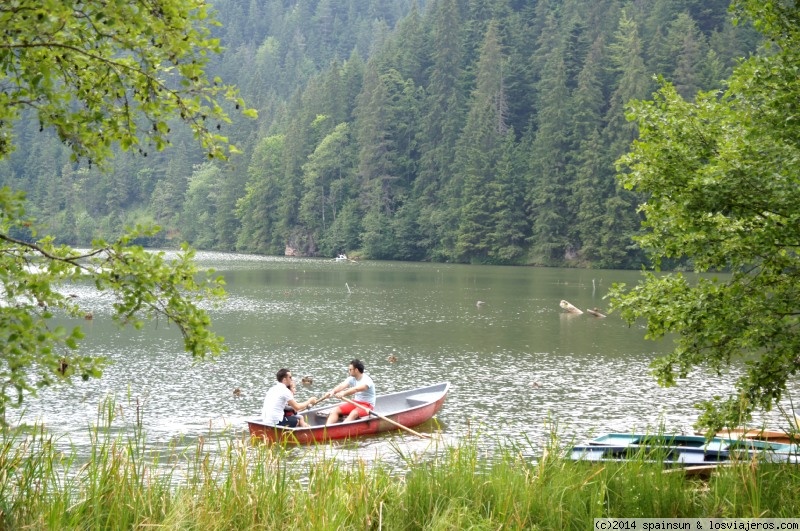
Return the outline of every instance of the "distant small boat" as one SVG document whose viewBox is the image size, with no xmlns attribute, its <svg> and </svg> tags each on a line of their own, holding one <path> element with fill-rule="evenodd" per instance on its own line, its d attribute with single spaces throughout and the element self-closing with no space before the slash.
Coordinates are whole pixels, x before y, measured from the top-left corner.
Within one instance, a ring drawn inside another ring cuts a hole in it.
<svg viewBox="0 0 800 531">
<path fill-rule="evenodd" d="M 662 434 L 658 435 L 640 434 L 611 433 L 593 439 L 587 443 L 572 447 L 570 456 L 572 460 L 587 461 L 619 461 L 642 460 L 676 466 L 691 466 L 728 463 L 744 459 L 748 460 L 756 458 L 769 462 L 800 463 L 800 448 L 796 445 L 746 439 L 735 439 L 715 437 L 709 440 L 700 435 L 680 435 Z"/>
<path fill-rule="evenodd" d="M 333 260 L 338 261 L 347 261 L 348 259 L 349 258 L 345 255 L 347 254 L 340 254 Z"/>
<path fill-rule="evenodd" d="M 316 407 L 300 413 L 310 426 L 303 428 L 294 428 L 271 426 L 263 423 L 261 418 L 247 420 L 251 437 L 258 438 L 268 442 L 282 442 L 288 444 L 303 444 L 324 443 L 332 440 L 349 439 L 405 428 L 412 428 L 432 418 L 442 408 L 449 389 L 449 383 L 445 382 L 414 389 L 382 395 L 376 398 L 375 411 L 380 417 L 372 415 L 350 422 L 341 422 L 327 426 L 325 424 L 328 414 L 335 406 Z"/>
</svg>

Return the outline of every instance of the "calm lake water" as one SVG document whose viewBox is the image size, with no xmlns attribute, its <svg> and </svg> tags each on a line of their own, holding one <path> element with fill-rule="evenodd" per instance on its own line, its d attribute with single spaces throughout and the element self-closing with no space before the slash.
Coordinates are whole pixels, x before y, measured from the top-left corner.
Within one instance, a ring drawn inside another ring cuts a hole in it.
<svg viewBox="0 0 800 531">
<path fill-rule="evenodd" d="M 350 359 L 362 359 L 381 393 L 447 380 L 453 387 L 437 420 L 447 442 L 480 433 L 489 445 L 506 441 L 525 444 L 534 455 L 548 439 L 553 428 L 567 442 L 610 431 L 653 430 L 661 423 L 669 430 L 690 432 L 697 415 L 692 402 L 727 392 L 734 375 L 719 377 L 698 370 L 674 389 L 658 388 L 647 367 L 655 357 L 668 351 L 670 344 L 643 340 L 643 327 L 630 327 L 613 314 L 605 318 L 565 313 L 558 304 L 563 298 L 582 309 L 607 307 L 604 297 L 613 283 L 636 284 L 641 273 L 634 271 L 479 266 L 391 262 L 342 262 L 210 253 L 198 253 L 200 265 L 216 269 L 226 280 L 229 295 L 219 308 L 210 308 L 215 330 L 225 337 L 230 350 L 216 361 L 195 362 L 183 350 L 178 331 L 155 322 L 140 331 L 118 329 L 110 320 L 111 299 L 89 288 L 70 287 L 94 313 L 94 320 L 83 323 L 88 338 L 82 348 L 112 360 L 102 379 L 49 389 L 27 403 L 23 421 L 39 421 L 79 449 L 88 444 L 90 426 L 96 422 L 99 407 L 108 396 L 116 397 L 118 416 L 114 423 L 124 430 L 134 425 L 138 409 L 149 441 L 162 444 L 181 440 L 191 445 L 200 436 L 231 440 L 244 437 L 247 417 L 259 416 L 263 397 L 279 367 L 289 367 L 297 377 L 312 376 L 313 384 L 298 388 L 298 399 L 321 394 L 344 379 Z M 346 457 L 392 453 L 399 444 L 417 450 L 430 443 L 399 433 L 330 448 Z M 785 425 L 776 415 L 766 420 L 773 426 Z"/>
</svg>

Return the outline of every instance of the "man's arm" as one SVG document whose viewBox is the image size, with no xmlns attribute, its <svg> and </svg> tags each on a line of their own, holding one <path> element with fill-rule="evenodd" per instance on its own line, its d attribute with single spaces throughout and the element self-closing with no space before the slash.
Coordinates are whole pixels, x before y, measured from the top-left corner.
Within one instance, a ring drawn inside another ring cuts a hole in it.
<svg viewBox="0 0 800 531">
<path fill-rule="evenodd" d="M 368 387 L 368 385 L 363 383 L 356 386 L 350 387 L 349 389 L 343 390 L 334 394 L 338 397 L 343 397 L 357 393 L 366 390 Z"/>
<path fill-rule="evenodd" d="M 303 410 L 316 403 L 317 401 L 316 397 L 312 397 L 307 400 L 299 403 L 293 399 L 290 399 L 287 404 L 291 407 L 298 412 Z"/>
</svg>

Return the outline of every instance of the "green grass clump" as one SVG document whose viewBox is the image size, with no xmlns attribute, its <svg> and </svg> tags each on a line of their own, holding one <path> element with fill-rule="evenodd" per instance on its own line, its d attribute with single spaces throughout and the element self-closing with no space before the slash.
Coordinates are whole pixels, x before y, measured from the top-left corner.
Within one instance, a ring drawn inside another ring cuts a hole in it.
<svg viewBox="0 0 800 531">
<path fill-rule="evenodd" d="M 566 459 L 556 439 L 545 449 L 497 445 L 490 455 L 476 435 L 451 446 L 433 444 L 427 453 L 411 456 L 396 450 L 405 463 L 403 472 L 378 462 L 343 462 L 326 455 L 327 446 L 291 450 L 232 437 L 220 439 L 211 452 L 201 437 L 191 450 L 150 445 L 139 428 L 133 434 L 115 433 L 108 427 L 92 429 L 91 458 L 79 460 L 75 451 L 60 451 L 56 440 L 39 428 L 24 432 L 4 432 L 0 449 L 0 529 L 303 529 L 316 530 L 339 529 L 433 530 L 464 529 L 591 529 L 594 518 L 617 517 L 683 518 L 692 517 L 793 517 L 800 513 L 800 470 L 794 465 L 740 463 L 720 469 L 709 478 L 691 478 L 642 459 L 624 463 L 583 463 Z M 113 408 L 104 413 L 109 427 Z"/>
</svg>

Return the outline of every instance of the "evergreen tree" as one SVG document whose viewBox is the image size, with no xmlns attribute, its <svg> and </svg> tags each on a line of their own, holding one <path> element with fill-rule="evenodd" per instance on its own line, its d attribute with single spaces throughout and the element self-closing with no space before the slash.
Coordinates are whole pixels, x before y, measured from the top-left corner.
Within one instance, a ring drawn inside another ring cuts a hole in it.
<svg viewBox="0 0 800 531">
<path fill-rule="evenodd" d="M 461 69 L 463 53 L 461 42 L 461 20 L 456 0 L 438 0 L 433 4 L 430 23 L 432 27 L 432 66 L 420 117 L 421 123 L 417 144 L 425 147 L 421 157 L 414 185 L 414 195 L 418 198 L 420 215 L 419 224 L 424 232 L 422 244 L 428 249 L 433 259 L 440 260 L 449 258 L 453 250 L 456 227 L 451 217 L 447 217 L 447 198 L 442 187 L 453 173 L 456 140 L 463 127 L 463 113 L 462 102 L 464 98 L 460 88 Z"/>
<path fill-rule="evenodd" d="M 286 242 L 281 229 L 279 203 L 284 193 L 282 188 L 283 166 L 282 158 L 284 151 L 284 136 L 274 135 L 263 139 L 255 149 L 248 171 L 249 178 L 245 188 L 245 195 L 237 202 L 236 213 L 241 225 L 237 238 L 236 250 L 276 255 L 284 252 Z"/>
<path fill-rule="evenodd" d="M 674 22 L 670 24 L 667 36 L 668 48 L 676 59 L 675 67 L 671 74 L 664 77 L 671 79 L 679 93 L 686 98 L 692 98 L 699 90 L 707 88 L 702 86 L 703 76 L 703 63 L 707 58 L 708 48 L 703 35 L 699 30 L 695 21 L 688 14 L 680 14 Z"/>
<path fill-rule="evenodd" d="M 573 141 L 570 130 L 571 116 L 566 71 L 561 47 L 553 42 L 538 87 L 540 110 L 538 116 L 537 128 L 530 155 L 530 168 L 532 183 L 527 200 L 530 206 L 532 219 L 531 256 L 534 263 L 550 265 L 575 258 L 576 246 L 570 239 L 570 224 L 574 222 L 574 213 L 569 206 L 570 192 L 574 178 L 570 173 L 570 155 Z M 557 32 L 555 18 L 551 15 L 548 27 Z"/>
<path fill-rule="evenodd" d="M 363 217 L 361 208 L 357 199 L 350 199 L 344 203 L 330 228 L 326 233 L 321 245 L 323 252 L 330 256 L 341 253 L 345 253 L 352 249 L 361 249 L 362 245 L 361 237 L 363 229 L 362 217 Z"/>
<path fill-rule="evenodd" d="M 455 251 L 459 261 L 486 261 L 492 249 L 489 234 L 494 231 L 493 214 L 497 206 L 487 199 L 490 186 L 495 177 L 496 165 L 500 157 L 504 139 L 509 130 L 506 122 L 507 104 L 503 83 L 503 69 L 505 61 L 499 39 L 497 23 L 493 22 L 488 27 L 477 68 L 476 87 L 472 95 L 466 124 L 457 146 L 458 159 L 457 174 L 449 185 L 460 190 L 459 220 Z"/>
<path fill-rule="evenodd" d="M 606 125 L 602 133 L 603 154 L 608 160 L 609 167 L 613 160 L 626 151 L 638 134 L 635 125 L 628 122 L 625 117 L 625 105 L 632 99 L 645 97 L 649 91 L 652 83 L 645 68 L 642 53 L 642 47 L 636 22 L 623 10 L 619 23 L 619 27 L 609 48 L 609 58 L 615 71 L 617 80 L 611 96 L 605 121 Z M 629 266 L 641 254 L 631 245 L 632 239 L 638 232 L 639 218 L 636 206 L 643 201 L 644 197 L 615 187 L 614 195 L 606 199 L 603 243 L 600 248 L 603 264 L 622 263 L 621 255 L 633 259 L 623 261 Z"/>
<path fill-rule="evenodd" d="M 181 230 L 182 237 L 195 242 L 202 248 L 213 248 L 216 240 L 215 219 L 217 212 L 217 197 L 220 191 L 218 185 L 220 170 L 215 164 L 209 162 L 196 168 L 190 176 L 186 193 L 186 198 L 178 225 Z"/>
<path fill-rule="evenodd" d="M 257 122 L 237 123 L 198 119 L 243 149 L 244 155 L 218 168 L 220 186 L 215 197 L 214 237 L 202 240 L 217 249 L 252 249 L 281 255 L 288 246 L 304 254 L 328 254 L 374 244 L 375 256 L 409 259 L 502 261 L 499 240 L 494 240 L 498 212 L 494 205 L 482 205 L 489 221 L 468 219 L 465 194 L 492 190 L 500 176 L 497 160 L 511 152 L 505 133 L 492 153 L 470 153 L 463 135 L 478 128 L 473 96 L 479 84 L 482 49 L 491 23 L 503 48 L 502 90 L 504 103 L 503 124 L 516 135 L 516 151 L 530 160 L 517 177 L 526 193 L 525 251 L 535 263 L 605 265 L 634 264 L 640 257 L 630 242 L 638 220 L 635 209 L 642 197 L 615 188 L 613 162 L 637 136 L 636 127 L 624 119 L 626 102 L 651 92 L 653 72 L 667 76 L 687 99 L 700 88 L 719 87 L 739 57 L 751 53 L 760 38 L 749 23 L 736 27 L 726 23 L 725 0 L 596 0 L 525 0 L 370 0 L 287 2 L 280 0 L 214 0 L 222 25 L 212 31 L 226 49 L 208 62 L 210 74 L 235 81 L 261 117 Z M 110 174 L 68 164 L 66 151 L 29 110 L 13 130 L 19 149 L 2 162 L 0 181 L 27 191 L 38 220 L 54 225 L 60 236 L 72 238 L 79 223 L 81 234 L 110 235 L 132 221 L 151 219 L 166 228 L 163 244 L 181 242 L 189 179 L 195 167 L 206 162 L 203 150 L 192 148 L 191 129 L 171 120 L 159 126 L 176 148 L 169 158 L 142 144 L 138 157 L 120 156 L 106 163 Z M 365 178 L 359 182 L 333 182 L 325 193 L 325 223 L 314 219 L 304 166 L 339 124 L 346 124 L 351 136 L 346 148 L 357 153 Z M 280 136 L 283 151 L 263 182 L 253 175 L 262 139 Z M 62 181 L 76 175 L 73 185 L 92 193 L 76 194 L 68 214 L 62 208 L 68 187 Z M 478 257 L 466 252 L 471 226 L 483 249 Z M 269 196 L 269 214 L 256 212 L 252 206 Z M 360 234 L 368 209 L 373 209 L 369 234 Z M 364 88 L 366 58 L 376 77 Z M 345 207 L 354 222 L 338 219 Z M 479 182 L 476 168 L 488 168 Z M 223 108 L 233 112 L 236 100 Z"/>
<path fill-rule="evenodd" d="M 302 166 L 321 138 L 318 117 L 311 106 L 307 105 L 304 95 L 299 93 L 294 97 L 288 114 L 292 117 L 289 123 L 283 144 L 282 167 L 283 174 L 280 178 L 282 194 L 278 204 L 279 231 L 287 247 L 300 254 L 314 255 L 317 251 L 316 242 L 309 239 L 309 235 L 299 221 L 299 209 L 303 188 Z"/>
<path fill-rule="evenodd" d="M 304 190 L 300 206 L 299 217 L 314 240 L 318 242 L 322 241 L 336 218 L 338 210 L 350 198 L 355 186 L 353 179 L 355 156 L 353 152 L 354 144 L 350 139 L 348 123 L 341 123 L 328 135 L 321 142 L 303 167 L 304 176 L 303 180 Z M 324 249 L 325 254 L 330 254 L 330 249 Z"/>
<path fill-rule="evenodd" d="M 358 173 L 361 184 L 361 198 L 365 214 L 362 239 L 366 255 L 372 258 L 391 258 L 394 241 L 390 220 L 405 199 L 408 191 L 408 180 L 413 163 L 413 136 L 406 131 L 406 113 L 415 111 L 415 92 L 411 80 L 403 80 L 395 69 L 379 76 L 374 64 L 369 64 L 365 78 L 363 91 L 359 98 L 356 113 L 357 137 L 360 150 L 358 156 Z"/>
<path fill-rule="evenodd" d="M 530 234 L 530 223 L 525 212 L 525 181 L 519 177 L 524 174 L 523 161 L 513 130 L 509 130 L 499 148 L 499 159 L 495 167 L 495 176 L 488 189 L 488 201 L 493 207 L 490 225 L 492 229 L 489 233 L 489 259 L 494 263 L 512 264 L 521 262 L 525 255 L 525 243 Z"/>
<path fill-rule="evenodd" d="M 604 102 L 606 101 L 603 84 L 603 61 L 605 49 L 602 39 L 598 38 L 593 44 L 587 57 L 584 67 L 578 77 L 578 82 L 570 107 L 575 110 L 573 115 L 574 125 L 573 136 L 580 143 L 575 156 L 576 178 L 572 192 L 577 208 L 575 226 L 581 245 L 581 261 L 585 263 L 596 263 L 604 251 L 602 242 L 604 235 L 605 221 L 609 213 L 605 210 L 605 201 L 612 194 L 616 184 L 613 167 L 608 158 L 602 156 L 603 148 L 600 133 L 603 127 Z"/>
<path fill-rule="evenodd" d="M 154 190 L 151 211 L 158 224 L 175 227 L 183 205 L 192 169 L 184 146 L 175 146 L 172 155 L 167 164 L 163 180 L 159 181 Z"/>
<path fill-rule="evenodd" d="M 215 235 L 213 249 L 224 251 L 231 251 L 236 250 L 237 238 L 240 228 L 240 223 L 236 213 L 237 201 L 244 195 L 246 188 L 246 172 L 238 171 L 228 168 L 217 168 L 218 172 L 214 177 L 214 187 L 216 192 L 214 196 L 215 206 L 215 215 L 213 221 L 213 227 Z"/>
</svg>

